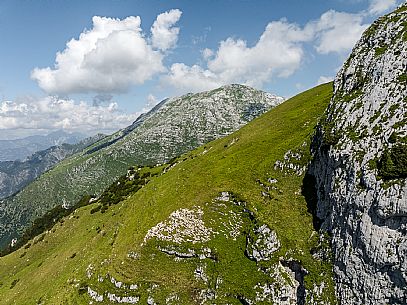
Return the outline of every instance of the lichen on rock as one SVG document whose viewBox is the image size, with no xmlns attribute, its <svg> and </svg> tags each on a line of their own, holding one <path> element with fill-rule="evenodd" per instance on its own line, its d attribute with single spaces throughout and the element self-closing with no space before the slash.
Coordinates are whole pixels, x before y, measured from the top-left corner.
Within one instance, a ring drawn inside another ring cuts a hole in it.
<svg viewBox="0 0 407 305">
<path fill-rule="evenodd" d="M 407 134 L 407 88 L 402 76 L 407 74 L 407 41 L 403 38 L 406 32 L 407 4 L 404 3 L 401 8 L 390 14 L 375 21 L 356 45 L 351 55 L 336 77 L 334 84 L 334 95 L 327 110 L 325 119 L 320 124 L 314 142 L 314 160 L 309 171 L 315 177 L 318 200 L 316 215 L 322 222 L 322 229 L 331 233 L 338 297 L 342 304 L 407 304 L 407 180 L 400 169 L 395 170 L 392 164 L 383 165 L 383 160 L 394 162 L 386 152 L 401 146 L 401 153 L 407 153 L 407 145 L 403 141 Z"/>
</svg>

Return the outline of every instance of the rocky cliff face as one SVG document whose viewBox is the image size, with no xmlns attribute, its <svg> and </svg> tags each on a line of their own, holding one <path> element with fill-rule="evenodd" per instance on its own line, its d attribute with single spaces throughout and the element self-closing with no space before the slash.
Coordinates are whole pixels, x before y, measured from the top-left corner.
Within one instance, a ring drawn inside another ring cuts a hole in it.
<svg viewBox="0 0 407 305">
<path fill-rule="evenodd" d="M 407 304 L 407 298 L 407 116 L 407 21 L 407 4 L 405 3 L 392 13 L 379 19 L 366 31 L 335 79 L 333 97 L 315 139 L 315 157 L 311 170 L 316 180 L 316 190 L 318 198 L 316 215 L 320 220 L 321 228 L 331 233 L 337 286 L 337 294 L 341 304 Z"/>
<path fill-rule="evenodd" d="M 98 195 L 130 167 L 136 165 L 153 165 L 161 163 L 210 141 L 229 134 L 238 129 L 256 117 L 282 102 L 283 98 L 242 85 L 228 85 L 215 90 L 168 99 L 161 103 L 149 113 L 141 117 L 130 126 L 96 143 L 92 146 L 64 160 L 45 174 L 39 177 L 16 195 L 0 201 L 0 248 L 4 246 L 34 219 L 42 216 L 45 212 L 54 207 L 60 205 L 68 206 L 77 202 L 83 195 L 92 194 Z"/>
</svg>

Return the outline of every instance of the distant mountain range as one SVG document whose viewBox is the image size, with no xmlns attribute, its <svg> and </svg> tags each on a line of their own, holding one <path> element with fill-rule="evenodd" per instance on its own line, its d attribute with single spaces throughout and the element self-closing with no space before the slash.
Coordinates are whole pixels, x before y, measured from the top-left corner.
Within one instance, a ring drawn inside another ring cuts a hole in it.
<svg viewBox="0 0 407 305">
<path fill-rule="evenodd" d="M 105 137 L 105 135 L 99 134 L 98 135 L 81 140 L 78 144 L 64 144 L 51 147 L 45 150 L 39 151 L 28 157 L 23 161 L 4 161 L 0 162 L 0 200 L 15 193 L 31 182 L 44 172 L 50 169 L 56 164 L 66 158 Z"/>
<path fill-rule="evenodd" d="M 10 140 L 0 140 L 0 161 L 8 161 L 23 160 L 36 152 L 47 149 L 53 146 L 64 144 L 76 144 L 87 136 L 79 133 L 68 133 L 62 130 L 59 130 L 44 136 L 40 135 L 31 136 L 20 139 Z"/>
<path fill-rule="evenodd" d="M 149 112 L 141 116 L 130 126 L 110 136 L 106 137 L 80 152 L 64 160 L 31 183 L 14 196 L 5 199 L 0 201 L 0 247 L 5 246 L 36 218 L 42 216 L 45 212 L 54 207 L 60 205 L 68 206 L 73 204 L 86 194 L 98 195 L 130 167 L 136 165 L 154 165 L 165 162 L 179 155 L 210 141 L 230 134 L 258 116 L 284 101 L 283 98 L 242 85 L 228 85 L 215 90 L 194 94 L 188 94 L 183 96 L 164 100 Z"/>
</svg>

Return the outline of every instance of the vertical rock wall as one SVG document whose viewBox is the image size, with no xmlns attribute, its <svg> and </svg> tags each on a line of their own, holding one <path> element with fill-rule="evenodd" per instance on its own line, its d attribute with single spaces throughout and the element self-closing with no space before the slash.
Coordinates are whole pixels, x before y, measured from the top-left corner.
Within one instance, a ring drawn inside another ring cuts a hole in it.
<svg viewBox="0 0 407 305">
<path fill-rule="evenodd" d="M 407 4 L 405 3 L 394 12 L 374 22 L 354 48 L 349 58 L 337 75 L 334 85 L 334 95 L 326 112 L 326 116 L 319 126 L 315 140 L 314 151 L 315 157 L 309 172 L 315 177 L 318 200 L 316 215 L 321 221 L 322 225 L 321 229 L 331 233 L 337 286 L 337 294 L 341 304 L 407 304 L 407 129 Z"/>
</svg>

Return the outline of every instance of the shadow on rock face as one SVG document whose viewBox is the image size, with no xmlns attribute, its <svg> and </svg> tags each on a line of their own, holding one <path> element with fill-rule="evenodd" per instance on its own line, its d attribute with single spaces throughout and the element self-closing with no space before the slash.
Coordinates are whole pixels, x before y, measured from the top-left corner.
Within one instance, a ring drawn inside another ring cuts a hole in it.
<svg viewBox="0 0 407 305">
<path fill-rule="evenodd" d="M 316 231 L 319 231 L 322 221 L 317 216 L 317 204 L 318 202 L 316 184 L 316 180 L 314 176 L 308 173 L 304 176 L 303 183 L 301 189 L 301 193 L 305 198 L 307 204 L 307 208 L 308 212 L 312 214 L 313 220 L 313 226 Z"/>
</svg>

